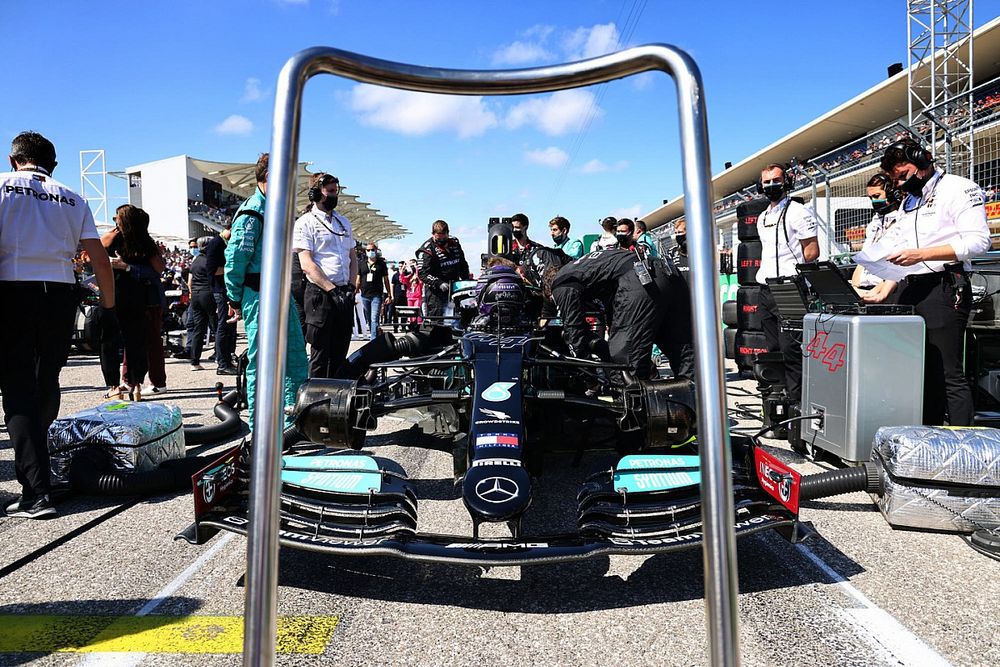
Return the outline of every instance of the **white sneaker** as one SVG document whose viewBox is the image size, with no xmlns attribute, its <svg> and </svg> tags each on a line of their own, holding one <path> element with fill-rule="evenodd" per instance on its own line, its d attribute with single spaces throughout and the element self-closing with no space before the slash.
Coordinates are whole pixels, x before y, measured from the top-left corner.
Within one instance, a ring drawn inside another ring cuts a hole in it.
<svg viewBox="0 0 1000 667">
<path fill-rule="evenodd" d="M 144 395 L 148 393 L 155 394 L 164 393 L 166 390 L 166 386 L 157 387 L 150 383 L 141 387 L 141 391 Z"/>
</svg>

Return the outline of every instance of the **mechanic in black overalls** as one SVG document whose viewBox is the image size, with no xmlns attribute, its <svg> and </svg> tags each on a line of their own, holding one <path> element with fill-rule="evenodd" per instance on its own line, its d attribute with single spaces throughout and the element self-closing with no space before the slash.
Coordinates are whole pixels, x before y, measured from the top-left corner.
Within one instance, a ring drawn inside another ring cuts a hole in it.
<svg viewBox="0 0 1000 667">
<path fill-rule="evenodd" d="M 429 317 L 442 317 L 450 295 L 451 283 L 457 280 L 465 280 L 470 278 L 469 267 L 458 239 L 449 236 L 448 224 L 443 220 L 436 220 L 432 227 L 432 237 L 423 243 L 414 254 L 419 264 L 419 275 L 424 284 L 424 294 L 423 298 L 424 314 Z"/>
<path fill-rule="evenodd" d="M 652 345 L 656 343 L 667 356 L 675 376 L 694 379 L 694 363 L 690 297 L 684 279 L 668 260 L 661 258 L 644 258 L 634 249 L 616 247 L 593 252 L 556 270 L 551 268 L 544 276 L 545 292 L 557 305 L 563 324 L 563 337 L 577 357 L 608 354 L 613 361 L 628 364 L 638 379 L 650 378 Z M 584 304 L 592 300 L 603 302 L 609 323 L 610 337 L 607 344 L 590 330 L 584 318 Z"/>
</svg>

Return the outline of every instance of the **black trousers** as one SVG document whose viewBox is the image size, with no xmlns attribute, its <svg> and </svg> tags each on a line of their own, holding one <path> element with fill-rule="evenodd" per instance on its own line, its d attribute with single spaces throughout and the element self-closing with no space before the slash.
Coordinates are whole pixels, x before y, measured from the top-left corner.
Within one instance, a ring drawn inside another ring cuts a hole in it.
<svg viewBox="0 0 1000 667">
<path fill-rule="evenodd" d="M 803 358 L 800 339 L 790 332 L 781 329 L 779 313 L 770 289 L 766 286 L 761 286 L 758 307 L 763 332 L 769 350 L 782 352 L 784 357 L 785 383 L 786 390 L 790 398 L 797 402 L 801 402 Z"/>
<path fill-rule="evenodd" d="M 443 317 L 447 298 L 447 295 L 438 290 L 433 289 L 429 286 L 425 285 L 423 298 L 423 302 L 424 315 L 428 317 Z"/>
<path fill-rule="evenodd" d="M 0 286 L 0 301 L 17 322 L 0 328 L 0 388 L 8 433 L 14 450 L 16 476 L 22 487 L 24 497 L 31 499 L 49 493 L 50 475 L 47 436 L 48 428 L 58 415 L 60 404 L 59 374 L 67 359 L 78 299 L 75 286 L 63 283 L 1 281 Z"/>
<path fill-rule="evenodd" d="M 215 351 L 217 368 L 233 367 L 232 357 L 235 353 L 237 332 L 237 323 L 227 323 L 229 306 L 225 293 L 213 292 L 212 296 L 215 304 L 216 312 Z"/>
<path fill-rule="evenodd" d="M 193 327 L 193 338 L 191 344 L 191 364 L 199 364 L 208 331 L 216 331 L 218 327 L 217 319 L 217 304 L 210 290 L 192 293 L 190 307 L 192 311 Z"/>
<path fill-rule="evenodd" d="M 350 291 L 337 289 L 332 293 L 327 293 L 312 283 L 307 283 L 304 299 L 306 330 L 306 340 L 310 345 L 309 374 L 311 378 L 334 378 L 337 370 L 347 357 L 353 331 L 354 301 Z"/>
<path fill-rule="evenodd" d="M 650 377 L 652 369 L 651 353 L 653 344 L 657 344 L 668 358 L 674 376 L 694 379 L 693 334 L 691 316 L 690 297 L 687 284 L 681 276 L 656 275 L 654 284 L 644 288 L 633 273 L 621 278 L 615 297 L 608 343 L 611 357 L 615 362 L 628 364 L 634 371 L 637 378 L 644 380 Z"/>
<path fill-rule="evenodd" d="M 925 319 L 926 331 L 923 417 L 925 425 L 943 425 L 946 417 L 950 426 L 971 426 L 974 419 L 974 408 L 972 392 L 963 370 L 965 330 L 970 315 L 972 298 L 971 285 L 964 273 L 941 273 L 917 277 L 903 285 L 899 298 L 899 304 L 913 305 L 917 313 Z"/>
</svg>

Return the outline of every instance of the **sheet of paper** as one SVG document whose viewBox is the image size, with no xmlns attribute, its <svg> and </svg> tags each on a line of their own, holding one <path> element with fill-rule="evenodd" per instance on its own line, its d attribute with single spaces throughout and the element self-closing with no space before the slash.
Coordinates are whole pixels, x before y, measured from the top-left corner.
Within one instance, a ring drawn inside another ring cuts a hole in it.
<svg viewBox="0 0 1000 667">
<path fill-rule="evenodd" d="M 910 272 L 910 268 L 896 265 L 886 260 L 888 256 L 900 250 L 904 249 L 898 240 L 884 238 L 872 244 L 867 248 L 855 254 L 853 258 L 856 263 L 863 266 L 874 275 L 887 280 L 900 281 Z"/>
</svg>

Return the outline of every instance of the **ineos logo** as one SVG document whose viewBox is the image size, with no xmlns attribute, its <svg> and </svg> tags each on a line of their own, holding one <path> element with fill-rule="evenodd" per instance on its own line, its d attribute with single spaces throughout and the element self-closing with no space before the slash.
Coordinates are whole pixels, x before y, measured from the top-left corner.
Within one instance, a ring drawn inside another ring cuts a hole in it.
<svg viewBox="0 0 1000 667">
<path fill-rule="evenodd" d="M 505 477 L 489 477 L 478 482 L 475 488 L 475 492 L 478 497 L 485 502 L 493 504 L 498 504 L 510 501 L 518 495 L 519 489 L 517 483 L 510 479 Z"/>
</svg>

